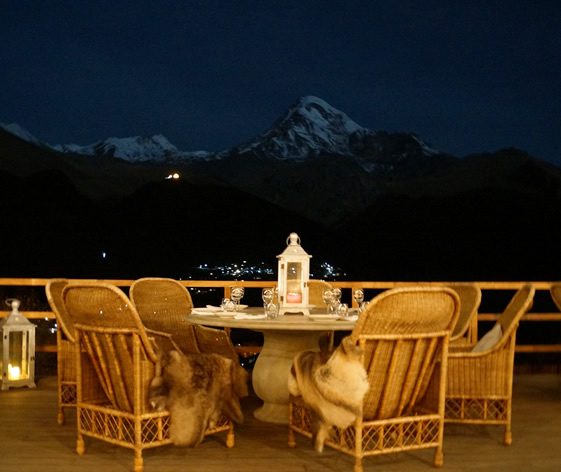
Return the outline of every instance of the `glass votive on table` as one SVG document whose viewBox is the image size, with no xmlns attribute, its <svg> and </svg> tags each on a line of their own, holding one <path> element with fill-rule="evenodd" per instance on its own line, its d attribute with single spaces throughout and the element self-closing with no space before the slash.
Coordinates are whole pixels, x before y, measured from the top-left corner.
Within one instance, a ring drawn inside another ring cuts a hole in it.
<svg viewBox="0 0 561 472">
<path fill-rule="evenodd" d="M 232 300 L 228 298 L 224 298 L 222 301 L 221 306 L 222 311 L 227 312 L 231 312 L 235 311 L 236 307 L 236 304 Z"/>
<path fill-rule="evenodd" d="M 262 298 L 264 306 L 265 307 L 268 303 L 272 303 L 274 299 L 274 289 L 272 288 L 264 288 L 262 291 Z"/>
<path fill-rule="evenodd" d="M 265 305 L 265 313 L 267 317 L 267 319 L 274 319 L 278 318 L 279 314 L 279 307 L 277 304 L 273 303 L 269 303 Z"/>
<path fill-rule="evenodd" d="M 364 301 L 364 292 L 363 290 L 359 288 L 360 289 L 355 289 L 353 292 L 353 298 L 356 303 L 357 306 L 360 307 Z"/>
<path fill-rule="evenodd" d="M 347 303 L 340 303 L 337 307 L 337 315 L 341 318 L 346 318 L 349 314 L 349 309 Z"/>
<path fill-rule="evenodd" d="M 237 287 L 231 287 L 231 298 L 234 303 L 234 311 L 238 311 L 239 306 L 240 302 L 243 297 L 245 293 L 245 291 L 243 287 L 239 287 L 235 286 Z"/>
<path fill-rule="evenodd" d="M 337 288 L 333 288 L 332 291 L 331 309 L 330 312 L 336 314 L 339 306 L 341 305 L 341 299 L 342 293 L 341 289 Z"/>
</svg>

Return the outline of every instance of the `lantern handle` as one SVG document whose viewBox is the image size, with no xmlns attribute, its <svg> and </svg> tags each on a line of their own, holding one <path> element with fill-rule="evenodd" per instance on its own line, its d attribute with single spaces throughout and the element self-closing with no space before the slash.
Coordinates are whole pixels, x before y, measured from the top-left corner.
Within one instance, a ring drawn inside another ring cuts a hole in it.
<svg viewBox="0 0 561 472">
<path fill-rule="evenodd" d="M 289 245 L 299 245 L 302 243 L 301 242 L 300 238 L 297 233 L 291 233 L 287 238 L 286 240 L 286 244 Z"/>
<path fill-rule="evenodd" d="M 12 309 L 17 311 L 19 308 L 21 303 L 19 299 L 13 298 L 6 298 L 5 301 L 6 305 L 10 306 Z"/>
</svg>

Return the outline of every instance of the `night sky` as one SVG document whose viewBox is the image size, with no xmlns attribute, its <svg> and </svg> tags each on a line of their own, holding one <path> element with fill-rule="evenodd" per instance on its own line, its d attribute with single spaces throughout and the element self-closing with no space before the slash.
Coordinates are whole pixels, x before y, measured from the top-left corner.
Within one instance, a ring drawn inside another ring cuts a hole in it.
<svg viewBox="0 0 561 472">
<path fill-rule="evenodd" d="M 436 149 L 460 155 L 514 146 L 561 165 L 561 1 L 476 1 L 282 0 L 231 1 L 99 0 L 0 0 L 0 122 L 16 122 L 40 139 L 52 144 L 73 143 L 85 145 L 109 137 L 163 134 L 181 150 L 220 150 L 239 144 L 268 129 L 301 95 L 316 95 L 341 110 L 362 126 L 377 130 L 414 132 Z"/>
</svg>

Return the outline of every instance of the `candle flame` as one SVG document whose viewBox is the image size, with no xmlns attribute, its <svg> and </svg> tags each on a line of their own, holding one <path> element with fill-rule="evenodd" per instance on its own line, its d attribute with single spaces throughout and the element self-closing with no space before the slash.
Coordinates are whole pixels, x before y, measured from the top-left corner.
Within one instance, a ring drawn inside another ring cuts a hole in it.
<svg viewBox="0 0 561 472">
<path fill-rule="evenodd" d="M 8 376 L 9 380 L 19 380 L 21 375 L 20 367 L 16 366 L 12 366 L 11 364 L 8 364 Z"/>
</svg>

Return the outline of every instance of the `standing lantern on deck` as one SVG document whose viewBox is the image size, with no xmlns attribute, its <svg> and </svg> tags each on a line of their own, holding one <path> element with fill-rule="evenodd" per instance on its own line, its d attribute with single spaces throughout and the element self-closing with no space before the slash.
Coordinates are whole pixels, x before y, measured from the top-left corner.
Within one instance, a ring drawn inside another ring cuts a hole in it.
<svg viewBox="0 0 561 472">
<path fill-rule="evenodd" d="M 280 307 L 279 312 L 281 315 L 285 313 L 298 313 L 309 314 L 309 298 L 308 285 L 310 260 L 311 256 L 306 253 L 300 245 L 300 239 L 296 233 L 291 233 L 287 239 L 287 247 L 283 253 L 277 256 L 278 260 L 278 294 Z"/>
<path fill-rule="evenodd" d="M 7 299 L 6 302 L 12 309 L 10 315 L 0 321 L 0 327 L 2 336 L 1 341 L 1 358 L 2 384 L 1 389 L 6 391 L 10 387 L 14 387 L 27 386 L 31 388 L 35 388 L 34 377 L 35 349 L 35 325 L 25 318 L 19 311 L 20 301 L 16 299 Z"/>
</svg>

